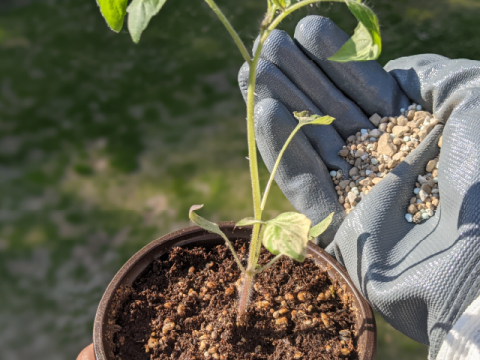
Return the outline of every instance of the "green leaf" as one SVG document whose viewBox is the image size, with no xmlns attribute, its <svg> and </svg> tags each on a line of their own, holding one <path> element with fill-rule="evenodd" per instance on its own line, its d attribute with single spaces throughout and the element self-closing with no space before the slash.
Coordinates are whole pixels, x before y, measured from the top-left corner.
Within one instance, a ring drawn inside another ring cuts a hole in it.
<svg viewBox="0 0 480 360">
<path fill-rule="evenodd" d="M 285 8 L 285 0 L 272 0 L 272 3 L 277 6 L 283 9 Z"/>
<path fill-rule="evenodd" d="M 205 205 L 201 204 L 203 205 L 192 205 L 189 211 L 189 217 L 192 222 L 204 229 L 213 233 L 215 233 L 221 236 L 228 241 L 228 239 L 225 234 L 221 231 L 217 224 L 211 222 L 196 214 L 194 211 L 200 209 Z"/>
<path fill-rule="evenodd" d="M 309 234 L 309 238 L 310 240 L 315 238 L 322 234 L 329 226 L 332 222 L 334 213 L 333 212 L 330 214 L 318 224 L 311 228 Z"/>
<path fill-rule="evenodd" d="M 286 255 L 300 262 L 304 261 L 306 254 L 307 244 L 309 240 L 308 236 L 311 222 L 305 215 L 293 212 L 287 212 L 280 215 L 274 219 L 265 222 L 261 233 L 262 243 L 267 249 L 275 255 L 281 254 Z"/>
<path fill-rule="evenodd" d="M 97 3 L 104 18 L 109 26 L 113 31 L 118 32 L 122 29 L 123 25 L 124 18 L 126 13 L 127 4 L 128 0 L 97 0 Z"/>
<path fill-rule="evenodd" d="M 253 225 L 258 223 L 259 224 L 265 224 L 265 222 L 256 219 L 251 217 L 248 217 L 241 220 L 236 223 L 236 226 L 242 226 Z"/>
<path fill-rule="evenodd" d="M 310 116 L 310 115 L 309 111 L 303 111 L 299 112 L 293 112 L 294 117 L 298 119 L 299 121 L 303 118 L 311 117 Z"/>
<path fill-rule="evenodd" d="M 135 43 L 138 43 L 140 39 L 142 33 L 146 28 L 150 20 L 154 16 L 160 11 L 166 0 L 133 0 L 128 7 L 127 11 L 129 15 L 128 20 L 128 28 L 130 32 L 132 38 Z"/>
<path fill-rule="evenodd" d="M 360 61 L 375 60 L 380 56 L 381 50 L 381 42 L 380 29 L 377 17 L 370 8 L 363 4 L 352 0 L 345 0 L 349 9 L 359 22 L 354 32 L 354 34 L 341 48 L 336 54 L 329 58 L 329 60 L 339 62 Z"/>
<path fill-rule="evenodd" d="M 328 116 L 320 116 L 315 114 L 310 116 L 309 112 L 307 111 L 304 111 L 300 112 L 294 112 L 294 117 L 298 119 L 299 123 L 301 126 L 310 124 L 313 125 L 328 125 L 332 123 L 332 122 L 336 119 L 332 117 L 327 115 Z"/>
</svg>

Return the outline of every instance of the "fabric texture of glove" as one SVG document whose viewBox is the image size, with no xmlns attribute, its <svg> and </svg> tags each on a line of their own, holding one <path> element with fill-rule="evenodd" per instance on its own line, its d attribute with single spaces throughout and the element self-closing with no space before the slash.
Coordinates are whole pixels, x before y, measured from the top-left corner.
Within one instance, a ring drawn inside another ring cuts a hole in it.
<svg viewBox="0 0 480 360">
<path fill-rule="evenodd" d="M 275 179 L 284 193 L 297 210 L 307 215 L 315 225 L 332 211 L 336 212 L 333 227 L 319 243 L 325 247 L 336 236 L 327 249 L 345 266 L 356 285 L 373 307 L 393 326 L 413 339 L 430 346 L 430 358 L 434 359 L 446 335 L 471 302 L 480 295 L 480 157 L 476 155 L 480 148 L 480 63 L 468 60 L 451 60 L 438 55 L 419 55 L 390 61 L 383 70 L 375 61 L 359 63 L 336 63 L 326 60 L 344 44 L 349 37 L 328 19 L 318 16 L 308 16 L 298 23 L 293 41 L 284 31 L 274 31 L 266 41 L 257 73 L 256 104 L 256 129 L 258 146 L 265 164 L 271 170 L 284 141 L 296 124 L 291 112 L 306 110 L 320 115 L 327 114 L 338 119 L 330 126 L 305 126 L 286 151 Z M 375 112 L 381 116 L 398 115 L 401 107 L 405 108 L 413 101 L 431 112 L 445 127 L 438 125 L 418 147 L 365 197 L 346 218 L 327 171 L 350 168 L 337 154 L 346 138 L 363 128 L 372 128 L 367 119 Z M 423 174 L 426 164 L 438 154 L 437 141 L 443 129 L 443 141 L 438 178 L 441 200 L 434 217 L 418 225 L 407 222 L 404 217 L 419 174 Z M 249 68 L 244 64 L 239 75 L 240 88 L 245 97 Z"/>
</svg>

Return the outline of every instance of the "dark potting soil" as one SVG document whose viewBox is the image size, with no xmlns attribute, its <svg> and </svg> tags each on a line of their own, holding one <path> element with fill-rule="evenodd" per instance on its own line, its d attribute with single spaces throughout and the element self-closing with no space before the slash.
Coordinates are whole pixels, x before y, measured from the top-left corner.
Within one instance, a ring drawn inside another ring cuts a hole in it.
<svg viewBox="0 0 480 360">
<path fill-rule="evenodd" d="M 117 291 L 112 338 L 114 355 L 116 360 L 205 359 L 259 359 L 279 360 L 300 359 L 357 359 L 355 335 L 355 311 L 351 307 L 352 296 L 336 284 L 332 284 L 326 271 L 319 268 L 312 260 L 307 258 L 303 264 L 284 257 L 256 277 L 248 313 L 248 322 L 246 326 L 237 325 L 238 281 L 240 272 L 227 246 L 219 245 L 211 247 L 174 248 L 167 254 L 150 265 L 131 287 Z M 247 248 L 239 241 L 234 244 L 241 259 L 247 259 Z M 266 264 L 273 256 L 263 248 L 260 258 L 260 264 Z"/>
</svg>

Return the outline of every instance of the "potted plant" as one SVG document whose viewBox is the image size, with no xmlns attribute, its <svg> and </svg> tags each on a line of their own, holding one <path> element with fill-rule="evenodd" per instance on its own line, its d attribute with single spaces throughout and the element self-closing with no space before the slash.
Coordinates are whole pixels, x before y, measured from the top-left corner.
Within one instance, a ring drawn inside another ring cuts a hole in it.
<svg viewBox="0 0 480 360">
<path fill-rule="evenodd" d="M 299 129 L 305 126 L 330 124 L 335 119 L 329 116 L 320 116 L 303 111 L 293 113 L 299 122 L 281 150 L 262 197 L 260 187 L 254 125 L 254 100 L 256 69 L 262 47 L 269 35 L 285 17 L 302 7 L 323 0 L 302 0 L 293 4 L 288 0 L 267 0 L 268 8 L 261 25 L 258 43 L 253 59 L 234 29 L 213 0 L 205 0 L 228 30 L 250 68 L 247 104 L 247 126 L 249 159 L 255 216 L 232 223 L 213 224 L 196 213 L 203 205 L 193 205 L 188 216 L 197 225 L 165 236 L 151 243 L 134 255 L 114 277 L 103 297 L 96 315 L 94 331 L 94 347 L 97 360 L 130 359 L 192 359 L 283 358 L 287 359 L 344 358 L 372 359 L 375 352 L 375 323 L 371 309 L 355 288 L 344 269 L 330 256 L 312 242 L 330 225 L 333 214 L 312 227 L 309 219 L 301 213 L 289 212 L 268 220 L 261 219 L 276 170 L 289 143 Z M 373 12 L 365 5 L 353 0 L 345 0 L 347 7 L 359 21 L 353 37 L 329 60 L 342 62 L 372 60 L 379 56 L 381 48 L 378 22 Z M 128 27 L 133 40 L 138 42 L 150 19 L 159 12 L 166 0 L 134 0 L 127 6 L 127 0 L 98 0 L 102 13 L 110 27 L 117 32 L 122 28 L 124 17 L 128 11 Z"/>
</svg>

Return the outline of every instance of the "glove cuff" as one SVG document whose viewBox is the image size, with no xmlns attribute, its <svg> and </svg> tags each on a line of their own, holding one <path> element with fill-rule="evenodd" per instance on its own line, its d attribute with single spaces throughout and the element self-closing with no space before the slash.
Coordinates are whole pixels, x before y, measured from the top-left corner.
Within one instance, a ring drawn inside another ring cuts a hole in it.
<svg viewBox="0 0 480 360">
<path fill-rule="evenodd" d="M 467 309 L 480 295 L 480 251 L 477 252 L 476 256 L 471 256 L 467 264 L 461 265 L 464 267 L 464 271 L 458 278 L 452 289 L 443 289 L 451 295 L 443 305 L 437 320 L 429 330 L 429 338 L 430 342 L 429 353 L 429 360 L 435 360 L 445 339 L 450 331 Z M 463 240 L 468 242 L 468 239 Z"/>
</svg>

